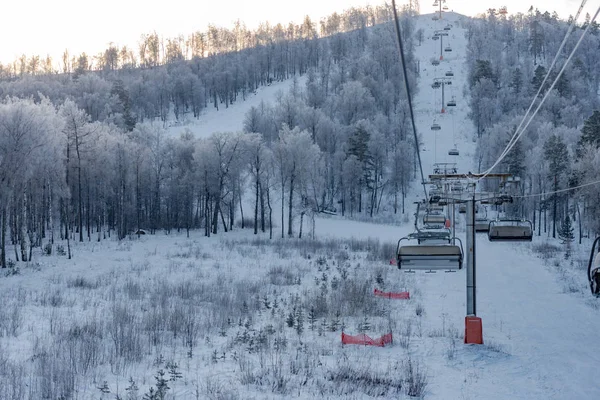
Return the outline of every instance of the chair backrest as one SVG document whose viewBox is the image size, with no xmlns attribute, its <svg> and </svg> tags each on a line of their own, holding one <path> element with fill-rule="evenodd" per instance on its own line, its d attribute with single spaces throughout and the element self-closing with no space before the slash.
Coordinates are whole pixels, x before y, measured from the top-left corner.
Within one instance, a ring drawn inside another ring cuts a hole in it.
<svg viewBox="0 0 600 400">
<path fill-rule="evenodd" d="M 398 248 L 397 263 L 399 269 L 430 270 L 443 270 L 462 269 L 463 255 L 461 246 L 450 245 L 405 245 Z"/>
</svg>

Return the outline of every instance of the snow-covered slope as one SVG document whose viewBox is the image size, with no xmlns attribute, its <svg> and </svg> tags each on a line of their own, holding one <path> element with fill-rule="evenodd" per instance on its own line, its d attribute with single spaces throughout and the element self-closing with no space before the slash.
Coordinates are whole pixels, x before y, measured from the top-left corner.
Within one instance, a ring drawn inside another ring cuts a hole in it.
<svg viewBox="0 0 600 400">
<path fill-rule="evenodd" d="M 423 341 L 416 352 L 426 360 L 430 376 L 429 399 L 600 399 L 600 386 L 597 382 L 597 367 L 600 363 L 600 354 L 594 347 L 600 328 L 600 317 L 597 310 L 587 306 L 586 297 L 568 294 L 557 278 L 557 268 L 550 269 L 551 258 L 545 261 L 532 254 L 532 246 L 543 239 L 535 237 L 533 244 L 491 243 L 484 234 L 478 234 L 476 246 L 477 258 L 477 313 L 483 320 L 484 346 L 459 345 L 452 359 L 441 357 L 440 352 L 449 351 L 436 340 Z M 459 22 L 463 17 L 454 13 L 446 13 L 443 20 L 433 21 L 430 14 L 418 17 L 416 29 L 424 28 L 426 40 L 415 51 L 421 66 L 418 95 L 414 99 L 418 133 L 422 134 L 424 175 L 432 173 L 433 163 L 456 162 L 459 172 L 473 171 L 474 149 L 474 127 L 467 117 L 468 105 L 462 95 L 467 76 L 464 60 L 467 41 Z M 421 301 L 427 311 L 426 324 L 431 329 L 453 326 L 462 333 L 466 311 L 466 277 L 464 270 L 457 273 L 415 274 Z M 334 222 L 344 228 L 337 230 L 338 235 L 362 236 L 361 232 L 385 241 L 397 240 L 400 236 L 390 237 L 390 229 L 370 230 L 368 224 Z M 453 85 L 446 93 L 446 101 L 455 96 L 457 106 L 441 112 L 441 89 L 432 89 L 433 78 L 444 77 L 446 70 L 454 71 Z M 435 68 L 429 60 L 439 57 L 440 42 L 430 39 L 434 31 L 443 29 L 448 23 L 453 25 L 443 45 L 450 44 L 453 52 L 443 52 L 444 60 Z M 461 154 L 457 157 L 448 155 L 448 150 L 456 146 Z M 415 182 L 414 193 L 415 199 L 422 195 L 419 183 Z M 441 131 L 433 131 L 429 128 L 434 120 L 441 125 Z M 464 238 L 464 223 L 459 219 L 459 235 Z M 404 274 L 398 270 L 398 279 Z"/>
<path fill-rule="evenodd" d="M 262 102 L 273 104 L 277 95 L 287 93 L 292 85 L 296 84 L 303 88 L 305 80 L 304 76 L 281 82 L 273 82 L 272 84 L 258 88 L 254 93 L 249 93 L 244 101 L 241 97 L 235 103 L 226 107 L 222 104 L 219 105 L 219 111 L 210 104 L 208 108 L 204 110 L 201 115 L 197 120 L 192 118 L 182 123 L 173 123 L 168 132 L 174 136 L 178 136 L 187 129 L 193 133 L 195 137 L 200 138 L 207 137 L 216 132 L 238 132 L 243 130 L 243 123 L 246 114 L 251 107 L 259 107 Z"/>
</svg>

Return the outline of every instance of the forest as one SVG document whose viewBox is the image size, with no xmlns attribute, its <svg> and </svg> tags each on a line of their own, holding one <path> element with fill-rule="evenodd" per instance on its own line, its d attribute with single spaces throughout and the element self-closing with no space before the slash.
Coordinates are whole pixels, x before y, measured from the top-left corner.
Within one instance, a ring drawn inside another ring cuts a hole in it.
<svg viewBox="0 0 600 400">
<path fill-rule="evenodd" d="M 567 232 L 577 222 L 578 239 L 600 233 L 600 216 L 597 201 L 600 189 L 596 183 L 598 167 L 598 148 L 600 144 L 600 100 L 598 94 L 600 71 L 596 66 L 600 61 L 598 50 L 600 45 L 599 26 L 594 21 L 573 58 L 566 66 L 555 85 L 551 86 L 576 43 L 591 21 L 588 13 L 582 25 L 577 25 L 566 41 L 565 46 L 544 84 L 544 78 L 572 20 L 561 21 L 556 14 L 531 9 L 526 15 L 517 14 L 508 18 L 496 16 L 492 11 L 478 19 L 473 19 L 468 28 L 468 46 L 469 86 L 463 90 L 468 93 L 471 111 L 470 116 L 477 130 L 477 170 L 483 171 L 494 163 L 523 119 L 528 108 L 536 109 L 543 97 L 547 96 L 538 113 L 498 169 L 518 176 L 521 180 L 515 204 L 506 211 L 531 220 L 536 227 L 537 235 L 546 234 L 555 237 L 565 233 L 560 229 L 566 227 Z"/>
<path fill-rule="evenodd" d="M 63 55 L 62 70 L 54 71 L 52 61 L 27 56 L 0 68 L 0 145 L 1 263 L 4 268 L 10 260 L 27 261 L 36 247 L 52 253 L 54 240 L 66 240 L 70 257 L 69 241 L 100 241 L 114 234 L 120 239 L 142 232 L 203 229 L 206 236 L 237 228 L 237 224 L 274 235 L 301 236 L 305 220 L 320 212 L 383 220 L 407 211 L 405 199 L 410 182 L 416 178 L 416 158 L 390 6 L 355 8 L 327 17 L 317 24 L 306 17 L 301 25 L 262 25 L 252 32 L 239 23 L 232 29 L 211 27 L 186 38 L 160 38 L 156 33 L 144 35 L 137 52 L 111 46 L 97 57 Z M 600 40 L 595 24 L 541 109 L 501 168 L 521 178 L 520 197 L 508 211 L 534 220 L 538 232 L 554 236 L 567 219 L 579 222 L 579 236 L 600 231 L 599 188 L 593 185 L 542 198 L 526 195 L 575 187 L 594 180 L 599 161 L 600 132 L 598 51 Z M 468 30 L 469 86 L 462 89 L 469 102 L 478 140 L 477 164 L 480 171 L 490 166 L 509 140 L 540 84 L 570 22 L 534 9 L 526 15 L 496 16 L 494 12 L 463 22 Z M 241 132 L 205 132 L 200 139 L 189 129 L 178 138 L 169 134 L 169 127 L 198 119 L 208 110 L 226 108 L 254 93 L 259 87 L 293 78 L 290 93 L 282 93 L 274 101 L 249 110 Z M 414 31 L 413 10 L 404 9 L 401 22 L 411 87 L 416 87 L 419 65 L 412 54 L 424 39 L 422 31 Z M 570 38 L 564 52 L 571 50 L 585 23 Z M 250 196 L 254 209 L 245 210 L 243 198 Z"/>
<path fill-rule="evenodd" d="M 254 224 L 254 230 L 274 229 L 273 210 L 275 198 L 281 206 L 281 236 L 302 234 L 302 217 L 324 210 L 376 215 L 385 195 L 395 195 L 394 212 L 398 210 L 413 168 L 410 141 L 405 135 L 407 121 L 397 49 L 393 39 L 389 7 L 354 9 L 327 17 L 318 27 L 306 18 L 301 26 L 264 25 L 252 33 L 238 24 L 231 30 L 209 27 L 208 32 L 191 35 L 184 51 L 180 41 L 148 35 L 140 45 L 139 57 L 111 47 L 92 64 L 85 54 L 64 63 L 63 71 L 40 70 L 35 57 L 1 70 L 0 145 L 2 224 L 2 265 L 6 267 L 8 258 L 27 262 L 36 246 L 50 254 L 55 240 L 66 240 L 70 257 L 69 240 L 101 240 L 115 234 L 120 239 L 137 232 L 204 229 L 206 236 L 233 229 L 239 211 L 241 223 Z M 291 92 L 279 96 L 274 102 L 249 110 L 242 132 L 208 132 L 200 140 L 189 130 L 177 138 L 169 134 L 170 125 L 200 118 L 204 110 L 229 107 L 263 85 L 294 78 Z M 242 197 L 249 190 L 255 200 L 254 218 L 244 218 Z M 402 21 L 404 31 L 412 39 L 411 11 L 405 10 Z M 13 244 L 15 254 L 7 254 L 7 243 Z M 408 61 L 413 62 L 410 39 Z"/>
</svg>

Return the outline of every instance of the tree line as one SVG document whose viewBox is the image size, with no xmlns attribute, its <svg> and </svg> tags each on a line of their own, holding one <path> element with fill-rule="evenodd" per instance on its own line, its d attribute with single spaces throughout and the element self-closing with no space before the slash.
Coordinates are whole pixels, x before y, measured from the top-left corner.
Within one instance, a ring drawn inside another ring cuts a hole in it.
<svg viewBox="0 0 600 400">
<path fill-rule="evenodd" d="M 207 236 L 236 228 L 236 221 L 253 226 L 255 233 L 269 231 L 271 238 L 278 223 L 283 236 L 302 235 L 308 218 L 321 211 L 373 216 L 385 208 L 404 213 L 404 197 L 414 173 L 414 159 L 401 70 L 388 7 L 379 7 L 374 21 L 367 10 L 348 14 L 343 20 L 335 14 L 326 20 L 332 33 L 326 37 L 301 38 L 150 67 L 24 77 L 0 82 L 3 100 L 0 104 L 0 144 L 1 264 L 6 267 L 8 259 L 29 261 L 36 246 L 51 252 L 54 240 L 64 240 L 71 257 L 70 241 L 102 240 L 114 235 L 119 239 L 142 232 L 202 229 Z M 178 119 L 197 118 L 207 108 L 228 107 L 262 84 L 294 77 L 290 91 L 249 110 L 241 132 L 214 132 L 197 139 L 190 130 L 174 138 L 167 126 Z M 413 53 L 414 29 L 409 12 L 403 13 L 402 20 L 412 84 L 417 80 Z M 245 211 L 243 198 L 250 190 L 254 209 Z M 295 55 L 291 48 L 307 50 Z M 345 25 L 349 32 L 338 32 Z"/>
</svg>

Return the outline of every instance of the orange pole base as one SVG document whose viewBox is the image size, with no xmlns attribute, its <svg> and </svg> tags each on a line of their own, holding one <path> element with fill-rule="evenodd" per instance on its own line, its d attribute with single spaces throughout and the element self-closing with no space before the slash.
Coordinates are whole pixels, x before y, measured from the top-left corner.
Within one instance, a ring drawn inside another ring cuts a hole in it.
<svg viewBox="0 0 600 400">
<path fill-rule="evenodd" d="M 445 109 L 443 107 L 441 110 L 441 113 L 445 113 Z"/>
<path fill-rule="evenodd" d="M 440 56 L 440 61 L 444 60 L 443 59 L 443 56 Z"/>
<path fill-rule="evenodd" d="M 481 318 L 474 316 L 465 316 L 465 331 L 464 344 L 483 344 L 482 327 L 482 322 Z"/>
</svg>

